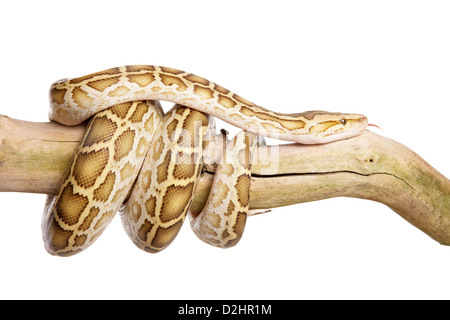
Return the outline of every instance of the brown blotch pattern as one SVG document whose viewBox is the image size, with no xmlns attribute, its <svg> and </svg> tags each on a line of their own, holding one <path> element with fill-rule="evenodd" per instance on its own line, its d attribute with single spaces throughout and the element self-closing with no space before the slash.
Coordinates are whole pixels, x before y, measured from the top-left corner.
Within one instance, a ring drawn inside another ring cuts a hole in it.
<svg viewBox="0 0 450 320">
<path fill-rule="evenodd" d="M 108 93 L 108 96 L 113 97 L 121 97 L 127 94 L 130 90 L 130 89 L 125 86 L 120 86 L 118 87 L 112 91 Z"/>
<path fill-rule="evenodd" d="M 142 121 L 144 115 L 148 112 L 149 108 L 149 106 L 144 102 L 138 102 L 138 105 L 137 105 L 135 110 L 130 118 L 130 121 L 134 123 L 137 123 Z"/>
<path fill-rule="evenodd" d="M 82 231 L 86 231 L 90 227 L 92 222 L 100 212 L 100 209 L 96 207 L 92 207 L 89 211 L 89 212 L 88 216 L 85 217 L 83 223 L 79 226 L 79 230 Z"/>
<path fill-rule="evenodd" d="M 233 165 L 228 163 L 224 163 L 222 164 L 221 165 L 221 172 L 229 176 L 230 176 L 234 173 L 235 169 Z"/>
<path fill-rule="evenodd" d="M 92 151 L 88 153 L 83 152 L 78 155 L 73 171 L 73 175 L 78 184 L 85 188 L 89 188 L 93 186 L 97 178 L 103 171 L 107 163 L 109 158 L 109 154 L 108 149 L 104 148 L 97 151 Z"/>
<path fill-rule="evenodd" d="M 67 91 L 66 89 L 60 89 L 52 88 L 50 92 L 50 96 L 51 100 L 52 101 L 56 102 L 58 104 L 64 104 L 65 100 L 64 97 Z"/>
<path fill-rule="evenodd" d="M 71 84 L 77 84 L 82 82 L 93 77 L 97 77 L 101 76 L 112 75 L 120 74 L 120 68 L 116 68 L 118 67 L 114 68 L 113 68 L 105 70 L 91 74 L 84 76 L 72 79 L 68 82 Z"/>
<path fill-rule="evenodd" d="M 189 136 L 184 135 L 183 139 L 178 141 L 182 147 L 187 147 L 189 146 L 194 148 L 199 146 L 201 140 L 199 135 L 201 127 L 205 127 L 208 126 L 208 116 L 196 110 L 190 109 L 190 113 L 185 119 L 183 123 L 183 129 L 184 129 L 183 133 L 189 133 Z"/>
<path fill-rule="evenodd" d="M 135 83 L 141 87 L 145 87 L 151 84 L 155 79 L 154 75 L 151 73 L 144 73 L 146 74 L 142 74 L 128 75 L 127 77 L 130 82 Z"/>
<path fill-rule="evenodd" d="M 220 228 L 221 224 L 221 219 L 220 215 L 216 214 L 211 214 L 207 216 L 207 220 L 210 224 L 212 227 L 217 229 Z M 209 229 L 209 233 L 213 234 L 217 234 L 217 232 L 213 229 Z"/>
<path fill-rule="evenodd" d="M 195 85 L 194 86 L 194 93 L 202 98 L 208 100 L 206 99 L 211 99 L 214 97 L 213 92 L 211 89 Z"/>
<path fill-rule="evenodd" d="M 256 117 L 262 120 L 267 120 L 277 122 L 282 126 L 287 129 L 289 130 L 293 130 L 300 129 L 305 127 L 305 122 L 299 119 L 293 120 L 284 119 L 274 115 L 266 113 L 260 113 L 253 110 L 247 107 L 243 106 L 241 108 L 241 113 L 245 114 L 247 116 L 252 117 Z"/>
<path fill-rule="evenodd" d="M 151 195 L 145 203 L 145 206 L 147 214 L 151 217 L 155 217 L 156 201 L 156 197 L 152 196 Z"/>
<path fill-rule="evenodd" d="M 245 104 L 252 106 L 256 106 L 255 104 L 247 100 L 236 94 L 235 95 L 234 93 L 233 98 L 242 103 Z"/>
<path fill-rule="evenodd" d="M 174 106 L 171 110 L 171 111 L 175 109 L 175 113 L 179 115 L 183 115 L 184 113 L 187 109 L 186 107 L 179 105 Z"/>
<path fill-rule="evenodd" d="M 160 67 L 163 72 L 170 73 L 177 75 L 180 74 L 185 73 L 185 72 L 181 70 L 168 67 Z"/>
<path fill-rule="evenodd" d="M 128 162 L 123 165 L 123 166 L 120 170 L 120 176 L 122 181 L 130 177 L 134 174 L 135 170 L 135 166 Z"/>
<path fill-rule="evenodd" d="M 173 177 L 176 179 L 186 179 L 190 178 L 194 176 L 196 171 L 196 167 L 194 155 L 193 153 L 187 154 L 183 154 L 179 152 L 177 155 L 176 160 L 176 164 L 173 171 Z"/>
<path fill-rule="evenodd" d="M 148 132 L 153 132 L 155 128 L 157 122 L 155 120 L 155 115 L 153 114 L 152 113 L 145 123 L 144 127 L 146 128 L 144 129 L 150 131 Z"/>
<path fill-rule="evenodd" d="M 161 183 L 167 179 L 169 165 L 171 161 L 171 152 L 169 149 L 166 155 L 165 154 L 164 160 L 161 164 L 157 166 L 156 171 L 157 176 L 156 177 L 158 183 Z"/>
<path fill-rule="evenodd" d="M 142 242 L 146 242 L 147 240 L 147 235 L 151 230 L 153 226 L 153 225 L 150 221 L 146 220 L 145 220 L 141 227 L 139 229 L 137 233 L 137 236 Z"/>
<path fill-rule="evenodd" d="M 127 66 L 126 68 L 128 72 L 132 72 L 147 71 L 154 71 L 156 70 L 154 66 L 150 65 L 129 65 L 131 66 Z"/>
<path fill-rule="evenodd" d="M 239 202 L 242 207 L 247 207 L 249 203 L 249 188 L 251 181 L 250 175 L 244 174 L 240 176 L 239 176 L 236 182 L 236 183 L 235 187 L 238 195 L 240 195 L 238 199 Z"/>
<path fill-rule="evenodd" d="M 233 229 L 236 235 L 236 238 L 229 241 L 228 242 L 225 246 L 225 248 L 233 247 L 234 246 L 238 243 L 242 236 L 244 231 L 247 217 L 247 214 L 244 212 L 239 212 L 236 219 L 236 222 Z"/>
<path fill-rule="evenodd" d="M 56 205 L 56 213 L 59 218 L 65 223 L 69 225 L 73 225 L 77 223 L 82 213 L 86 207 L 88 203 L 88 198 L 81 195 L 73 192 L 73 186 L 70 182 L 63 190 L 59 200 Z"/>
<path fill-rule="evenodd" d="M 177 119 L 173 119 L 166 127 L 167 132 L 167 136 L 171 139 L 173 138 L 173 134 L 177 127 L 179 121 Z"/>
<path fill-rule="evenodd" d="M 133 211 L 132 209 L 129 213 L 131 214 L 131 219 L 134 221 L 138 221 L 141 216 L 142 212 L 141 207 L 139 205 L 135 205 L 134 207 L 133 205 Z"/>
<path fill-rule="evenodd" d="M 217 84 L 214 84 L 214 89 L 219 92 L 224 94 L 228 94 L 230 91 L 227 89 Z"/>
<path fill-rule="evenodd" d="M 85 106 L 92 105 L 94 100 L 93 98 L 89 96 L 87 92 L 77 87 L 72 90 L 72 98 L 77 105 L 83 108 L 85 108 Z"/>
<path fill-rule="evenodd" d="M 233 108 L 235 107 L 237 103 L 233 100 L 230 98 L 223 95 L 219 95 L 218 103 L 220 104 L 226 108 Z"/>
<path fill-rule="evenodd" d="M 207 86 L 211 83 L 206 79 L 202 77 L 192 74 L 190 74 L 184 77 L 187 80 Z"/>
<path fill-rule="evenodd" d="M 194 189 L 194 182 L 190 182 L 185 186 L 178 186 L 172 185 L 167 188 L 162 201 L 162 205 L 160 214 L 160 218 L 163 223 L 176 219 L 185 214 L 190 203 L 193 195 Z"/>
<path fill-rule="evenodd" d="M 325 111 L 317 110 L 312 110 L 310 111 L 306 111 L 308 112 L 289 114 L 292 116 L 300 116 L 305 118 L 309 120 L 313 120 L 316 116 L 321 115 L 334 115 L 335 113 Z"/>
<path fill-rule="evenodd" d="M 297 119 L 299 120 L 293 120 L 281 119 L 279 117 L 277 121 L 285 128 L 289 130 L 296 130 L 304 128 L 306 125 L 306 124 L 303 120 Z"/>
<path fill-rule="evenodd" d="M 224 214 L 228 216 L 231 215 L 234 211 L 236 206 L 235 205 L 232 200 L 231 202 L 230 200 L 227 210 L 228 211 Z"/>
<path fill-rule="evenodd" d="M 147 148 L 149 143 L 144 137 L 141 137 L 139 141 L 138 145 L 135 151 L 137 157 L 141 157 L 142 156 L 147 152 Z"/>
<path fill-rule="evenodd" d="M 212 203 L 213 207 L 218 207 L 221 205 L 222 205 L 223 200 L 227 198 L 228 193 L 230 192 L 230 188 L 224 182 L 220 181 L 217 182 L 217 187 L 215 187 L 215 191 L 214 196 L 212 200 Z"/>
<path fill-rule="evenodd" d="M 118 77 L 108 77 L 108 78 L 91 81 L 87 83 L 88 86 L 100 92 L 102 92 L 107 88 L 118 83 L 120 80 L 120 76 L 116 76 Z"/>
<path fill-rule="evenodd" d="M 166 86 L 177 85 L 177 90 L 180 91 L 184 91 L 188 88 L 186 84 L 180 78 L 172 76 L 162 74 L 160 75 L 161 79 L 161 80 Z"/>
<path fill-rule="evenodd" d="M 72 231 L 62 229 L 56 221 L 54 215 L 52 214 L 48 222 L 49 227 L 47 230 L 46 237 L 52 240 L 46 243 L 49 245 L 49 249 L 53 252 L 66 248 L 69 244 L 69 239 L 72 234 Z"/>
<path fill-rule="evenodd" d="M 149 188 L 152 182 L 152 170 L 148 170 L 146 171 L 141 171 L 140 174 L 141 179 L 142 177 L 143 185 L 143 189 L 146 190 Z"/>
<path fill-rule="evenodd" d="M 244 168 L 247 168 L 249 164 L 250 160 L 250 153 L 248 147 L 247 148 L 243 149 L 242 149 L 238 152 L 237 159 L 238 163 Z M 248 146 L 248 144 L 246 145 Z"/>
<path fill-rule="evenodd" d="M 85 244 L 83 243 L 85 243 L 87 239 L 87 235 L 77 235 L 74 240 L 74 245 L 75 247 L 79 247 L 83 245 Z"/>
<path fill-rule="evenodd" d="M 276 126 L 270 123 L 264 122 L 263 121 L 262 126 L 267 130 L 276 132 L 276 131 L 280 129 Z"/>
<path fill-rule="evenodd" d="M 86 138 L 82 146 L 89 146 L 93 145 L 97 143 L 103 143 L 109 141 L 112 137 L 117 129 L 117 125 L 112 121 L 105 116 L 100 116 L 102 117 L 95 116 L 91 122 L 91 125 L 88 136 Z"/>
<path fill-rule="evenodd" d="M 230 235 L 230 234 L 226 228 L 222 233 L 221 237 L 224 239 L 228 238 Z M 215 242 L 217 241 L 218 243 L 217 239 Z"/>
<path fill-rule="evenodd" d="M 127 156 L 131 150 L 132 150 L 135 136 L 135 132 L 130 129 L 128 129 L 122 133 L 116 140 L 114 144 L 114 159 L 118 161 L 119 160 Z"/>
<path fill-rule="evenodd" d="M 311 127 L 309 130 L 310 133 L 317 132 L 324 132 L 330 128 L 336 125 L 340 125 L 339 121 L 324 121 L 311 126 Z"/>
<path fill-rule="evenodd" d="M 179 221 L 173 225 L 166 228 L 160 227 L 158 228 L 154 237 L 153 238 L 151 245 L 155 248 L 161 250 L 167 247 L 174 239 L 177 235 L 182 225 L 182 221 Z"/>
<path fill-rule="evenodd" d="M 122 119 L 125 119 L 127 115 L 130 108 L 132 107 L 133 103 L 134 102 L 128 102 L 119 104 L 116 105 L 111 107 L 110 110 L 111 112 L 117 116 Z"/>
<path fill-rule="evenodd" d="M 105 202 L 107 201 L 110 195 L 112 190 L 113 190 L 116 178 L 115 173 L 111 172 L 109 172 L 106 177 L 103 183 L 101 183 L 99 187 L 95 190 L 94 191 L 93 196 L 94 194 L 94 199 Z"/>
<path fill-rule="evenodd" d="M 153 155 L 152 157 L 154 161 L 158 160 L 163 151 L 164 147 L 164 139 L 161 135 L 157 140 L 153 140 L 155 141 L 152 145 L 151 151 L 153 151 L 154 149 Z"/>
<path fill-rule="evenodd" d="M 97 230 L 103 227 L 108 224 L 111 220 L 115 213 L 115 212 L 111 210 L 104 213 L 101 217 L 96 223 L 94 227 L 94 230 Z"/>
<path fill-rule="evenodd" d="M 273 116 L 269 114 L 263 114 L 261 115 L 257 112 L 252 109 L 245 106 L 242 106 L 240 111 L 245 115 L 251 117 L 257 117 L 264 120 L 278 120 L 278 118 Z"/>
<path fill-rule="evenodd" d="M 314 120 L 312 119 L 316 118 L 314 117 L 320 113 L 316 111 L 309 111 L 311 112 L 301 113 L 297 114 L 309 120 Z"/>
</svg>

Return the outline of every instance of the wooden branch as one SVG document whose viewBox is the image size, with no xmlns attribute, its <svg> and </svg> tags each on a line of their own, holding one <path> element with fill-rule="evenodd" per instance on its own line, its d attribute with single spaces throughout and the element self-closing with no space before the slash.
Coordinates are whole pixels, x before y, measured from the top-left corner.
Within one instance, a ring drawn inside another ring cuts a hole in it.
<svg viewBox="0 0 450 320">
<path fill-rule="evenodd" d="M 411 150 L 397 142 L 368 131 L 358 137 L 329 144 L 308 146 L 295 144 L 276 146 L 260 147 L 256 161 L 252 168 L 252 181 L 250 209 L 265 209 L 336 197 L 353 197 L 372 200 L 385 204 L 409 222 L 443 245 L 450 245 L 450 181 L 438 172 Z M 66 170 L 70 164 L 74 151 L 84 131 L 84 125 L 73 127 L 67 127 L 54 123 L 31 123 L 0 116 L 0 191 L 26 192 L 54 194 Z M 191 207 L 192 211 L 200 211 L 206 201 L 213 174 L 204 174 L 201 178 Z"/>
</svg>

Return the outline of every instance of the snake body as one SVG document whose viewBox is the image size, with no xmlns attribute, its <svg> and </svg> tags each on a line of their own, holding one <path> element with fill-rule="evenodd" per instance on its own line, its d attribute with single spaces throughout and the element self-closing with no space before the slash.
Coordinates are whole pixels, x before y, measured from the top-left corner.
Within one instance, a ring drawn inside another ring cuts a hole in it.
<svg viewBox="0 0 450 320">
<path fill-rule="evenodd" d="M 312 111 L 294 114 L 282 114 L 265 109 L 206 79 L 177 69 L 155 66 L 125 66 L 106 70 L 70 80 L 65 79 L 55 82 L 50 89 L 51 108 L 49 114 L 49 119 L 67 125 L 74 125 L 90 119 L 86 132 L 57 194 L 48 198 L 42 222 L 44 244 L 49 254 L 68 256 L 82 251 L 94 242 L 119 210 L 125 230 L 132 241 L 140 248 L 148 252 L 159 252 L 173 241 L 188 213 L 194 233 L 202 240 L 212 245 L 224 248 L 234 246 L 242 236 L 249 206 L 251 176 L 250 166 L 258 135 L 306 144 L 325 143 L 358 135 L 365 129 L 368 120 L 364 115 Z M 211 139 L 217 136 L 213 131 L 210 116 L 214 116 L 245 130 L 237 135 L 224 147 L 207 203 L 201 212 L 188 211 L 203 165 L 203 151 Z M 164 115 L 158 100 L 172 101 L 177 105 Z"/>
</svg>

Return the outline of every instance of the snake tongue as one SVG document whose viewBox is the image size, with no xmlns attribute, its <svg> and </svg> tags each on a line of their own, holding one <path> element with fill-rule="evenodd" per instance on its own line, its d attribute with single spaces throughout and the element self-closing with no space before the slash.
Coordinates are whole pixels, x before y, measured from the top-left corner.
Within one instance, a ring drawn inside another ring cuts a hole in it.
<svg viewBox="0 0 450 320">
<path fill-rule="evenodd" d="M 383 129 L 377 125 L 369 123 L 367 126 L 370 126 L 375 127 L 381 130 Z"/>
</svg>

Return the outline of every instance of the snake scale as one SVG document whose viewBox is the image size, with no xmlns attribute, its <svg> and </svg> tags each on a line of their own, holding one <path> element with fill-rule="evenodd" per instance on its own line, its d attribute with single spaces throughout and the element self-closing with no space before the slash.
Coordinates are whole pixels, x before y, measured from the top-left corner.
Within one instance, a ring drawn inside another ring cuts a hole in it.
<svg viewBox="0 0 450 320">
<path fill-rule="evenodd" d="M 367 127 L 367 119 L 364 115 L 315 111 L 293 114 L 282 114 L 265 109 L 206 79 L 180 70 L 165 67 L 145 65 L 133 65 L 114 68 L 72 79 L 59 80 L 51 86 L 49 119 L 65 125 L 76 125 L 89 119 L 86 132 L 74 156 L 73 161 L 56 194 L 48 196 L 42 221 L 43 240 L 47 251 L 52 255 L 69 256 L 85 250 L 98 238 L 119 210 L 125 231 L 136 246 L 148 252 L 155 253 L 164 249 L 174 240 L 188 214 L 194 234 L 207 243 L 222 248 L 232 247 L 240 240 L 245 226 L 249 205 L 251 177 L 250 173 L 252 157 L 260 135 L 305 144 L 326 143 L 358 135 Z M 213 184 L 206 204 L 201 212 L 190 212 L 189 208 L 203 167 L 205 148 L 220 135 L 215 134 L 211 117 L 217 117 L 244 130 L 227 143 L 214 161 L 218 163 Z M 175 106 L 164 115 L 159 100 L 174 102 Z"/>
</svg>

